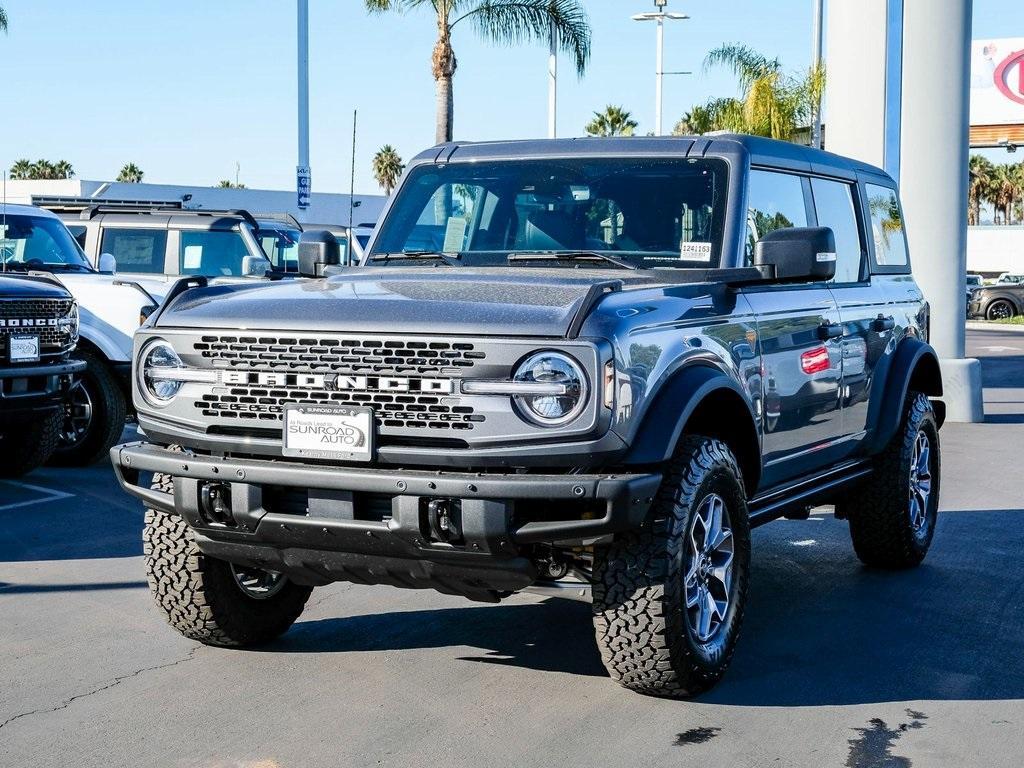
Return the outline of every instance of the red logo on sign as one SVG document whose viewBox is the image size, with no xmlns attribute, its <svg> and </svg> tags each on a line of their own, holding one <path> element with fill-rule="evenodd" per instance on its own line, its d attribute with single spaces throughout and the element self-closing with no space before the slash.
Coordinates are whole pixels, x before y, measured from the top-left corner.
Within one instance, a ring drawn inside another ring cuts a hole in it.
<svg viewBox="0 0 1024 768">
<path fill-rule="evenodd" d="M 994 73 L 995 86 L 1008 98 L 1017 103 L 1024 104 L 1024 50 L 1013 52 L 997 66 Z M 1010 80 L 1013 75 L 1017 76 L 1016 90 Z"/>
</svg>

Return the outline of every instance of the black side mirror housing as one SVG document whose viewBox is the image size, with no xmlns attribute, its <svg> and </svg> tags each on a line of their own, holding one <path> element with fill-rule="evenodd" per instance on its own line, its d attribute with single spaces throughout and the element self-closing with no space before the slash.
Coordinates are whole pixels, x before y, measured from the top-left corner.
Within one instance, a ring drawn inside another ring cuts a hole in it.
<svg viewBox="0 0 1024 768">
<path fill-rule="evenodd" d="M 341 247 L 334 235 L 330 232 L 325 230 L 303 232 L 300 238 L 298 258 L 298 270 L 300 275 L 307 277 L 322 277 L 326 268 L 340 264 L 341 258 Z"/>
<path fill-rule="evenodd" d="M 753 266 L 765 273 L 768 278 L 776 281 L 799 282 L 817 282 L 830 280 L 836 273 L 836 250 L 834 232 L 828 227 L 780 228 L 765 234 L 755 245 Z"/>
</svg>

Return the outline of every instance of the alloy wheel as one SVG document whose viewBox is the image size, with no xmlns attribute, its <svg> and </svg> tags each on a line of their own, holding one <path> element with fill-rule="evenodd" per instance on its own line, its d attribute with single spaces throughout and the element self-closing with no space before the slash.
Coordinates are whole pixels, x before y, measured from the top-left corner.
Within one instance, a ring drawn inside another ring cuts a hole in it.
<svg viewBox="0 0 1024 768">
<path fill-rule="evenodd" d="M 280 572 L 266 570 L 233 564 L 229 564 L 235 581 L 244 594 L 258 600 L 263 600 L 271 598 L 279 592 L 287 582 L 287 578 Z"/>
<path fill-rule="evenodd" d="M 61 441 L 64 447 L 72 447 L 79 443 L 89 431 L 93 415 L 93 404 L 87 389 L 80 380 L 71 392 L 65 407 L 65 417 L 61 435 Z"/>
<path fill-rule="evenodd" d="M 729 511 L 724 499 L 717 494 L 711 494 L 702 500 L 692 516 L 688 534 L 689 568 L 684 581 L 687 619 L 691 630 L 701 644 L 710 641 L 722 627 L 728 615 L 733 574 L 734 543 Z"/>
<path fill-rule="evenodd" d="M 910 464 L 909 491 L 909 511 L 911 526 L 915 533 L 921 531 L 927 523 L 929 504 L 932 488 L 931 455 L 931 443 L 929 437 L 924 431 L 920 431 L 915 440 Z"/>
</svg>

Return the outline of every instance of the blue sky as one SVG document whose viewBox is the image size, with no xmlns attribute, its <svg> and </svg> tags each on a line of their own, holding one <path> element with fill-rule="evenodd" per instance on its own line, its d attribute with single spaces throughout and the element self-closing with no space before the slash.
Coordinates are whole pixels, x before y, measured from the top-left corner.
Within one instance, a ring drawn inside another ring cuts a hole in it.
<svg viewBox="0 0 1024 768">
<path fill-rule="evenodd" d="M 150 182 L 206 185 L 234 176 L 238 161 L 241 181 L 251 187 L 293 189 L 296 158 L 295 77 L 295 4 L 290 0 L 116 0 L 74 4 L 63 0 L 0 0 L 9 15 L 10 32 L 0 38 L 0 68 L 4 108 L 0 126 L 0 169 L 21 157 L 69 160 L 81 178 L 110 179 L 126 161 L 140 165 Z M 360 0 L 310 0 L 311 158 L 314 191 L 347 191 L 349 182 L 352 110 L 359 109 L 356 173 L 356 191 L 377 192 L 370 173 L 370 157 L 379 146 L 390 142 L 406 159 L 434 142 L 434 95 L 429 63 L 434 27 L 428 12 L 368 17 Z M 810 55 L 811 0 L 746 1 L 671 0 L 669 9 L 688 12 L 693 19 L 672 24 L 666 31 L 666 70 L 693 70 L 695 75 L 666 78 L 666 129 L 692 104 L 736 91 L 732 78 L 724 71 L 701 72 L 703 54 L 722 42 L 740 41 L 782 59 L 787 68 L 806 68 Z M 592 112 L 612 102 L 631 110 L 645 133 L 654 121 L 654 27 L 628 20 L 631 14 L 651 8 L 644 0 L 586 0 L 593 28 L 593 58 L 585 78 L 577 79 L 567 58 L 561 61 L 559 135 L 580 135 Z M 455 82 L 455 135 L 461 139 L 542 137 L 546 130 L 546 48 L 538 46 L 504 49 L 482 44 L 468 27 L 458 30 L 454 42 L 460 65 Z M 1016 0 L 975 0 L 975 38 L 1024 35 L 1024 17 Z"/>
</svg>

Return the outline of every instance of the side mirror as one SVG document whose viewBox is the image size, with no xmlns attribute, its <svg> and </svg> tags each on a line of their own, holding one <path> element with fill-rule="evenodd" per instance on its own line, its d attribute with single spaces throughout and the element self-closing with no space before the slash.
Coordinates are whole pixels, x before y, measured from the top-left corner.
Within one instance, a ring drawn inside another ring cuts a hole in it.
<svg viewBox="0 0 1024 768">
<path fill-rule="evenodd" d="M 333 234 L 326 230 L 303 232 L 300 239 L 298 257 L 298 270 L 300 275 L 307 277 L 322 277 L 327 267 L 339 265 L 341 261 L 341 251 L 339 243 Z"/>
<path fill-rule="evenodd" d="M 779 281 L 808 282 L 826 281 L 834 277 L 836 269 L 836 250 L 834 232 L 828 227 L 781 228 L 766 234 L 755 244 L 753 265 L 767 273 L 767 278 Z"/>
<path fill-rule="evenodd" d="M 241 265 L 241 274 L 245 277 L 265 277 L 270 265 L 268 260 L 257 256 L 247 255 L 243 257 Z"/>
<path fill-rule="evenodd" d="M 99 255 L 98 266 L 98 271 L 105 273 L 114 273 L 116 270 L 116 259 L 111 253 L 103 253 Z"/>
</svg>

